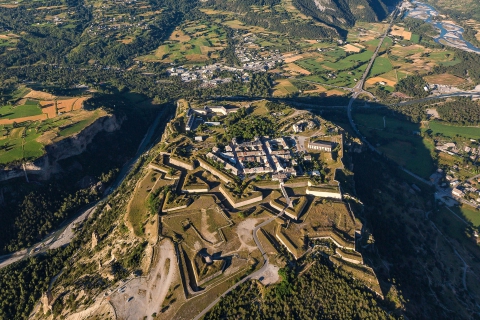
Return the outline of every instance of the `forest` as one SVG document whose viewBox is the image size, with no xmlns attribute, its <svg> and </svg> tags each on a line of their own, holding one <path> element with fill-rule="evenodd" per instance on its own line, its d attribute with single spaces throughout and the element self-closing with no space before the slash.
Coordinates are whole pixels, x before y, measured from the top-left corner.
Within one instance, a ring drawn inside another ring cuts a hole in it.
<svg viewBox="0 0 480 320">
<path fill-rule="evenodd" d="M 473 84 L 477 85 L 480 84 L 480 55 L 476 53 L 470 52 L 465 51 L 457 49 L 453 49 L 457 58 L 460 62 L 452 66 L 435 66 L 431 74 L 435 74 L 450 73 L 458 76 L 464 78 L 469 78 L 473 80 Z"/>
<path fill-rule="evenodd" d="M 403 93 L 411 97 L 420 98 L 427 97 L 429 94 L 429 92 L 423 89 L 427 84 L 425 80 L 421 76 L 417 75 L 412 75 L 400 80 L 395 86 L 395 90 Z"/>
<path fill-rule="evenodd" d="M 254 282 L 247 282 L 228 295 L 206 315 L 204 319 L 343 319 L 347 320 L 354 319 L 395 319 L 395 317 L 387 314 L 384 304 L 360 282 L 351 278 L 347 273 L 330 266 L 328 260 L 320 256 L 315 259 L 311 268 L 300 276 L 292 269 L 287 268 L 279 270 L 282 279 L 280 283 L 265 289 L 260 285 Z"/>
<path fill-rule="evenodd" d="M 60 273 L 64 266 L 65 261 L 73 252 L 73 247 L 68 247 L 65 249 L 60 249 L 52 251 L 40 256 L 34 257 L 21 261 L 17 264 L 0 269 L 0 306 L 0 319 L 9 319 L 14 320 L 27 319 L 31 311 L 43 293 L 47 291 L 49 284 L 53 277 Z"/>
<path fill-rule="evenodd" d="M 480 105 L 477 100 L 473 102 L 471 98 L 463 97 L 458 97 L 454 101 L 450 101 L 440 104 L 436 107 L 441 119 L 446 122 L 458 125 L 463 125 L 476 126 L 480 124 Z"/>
</svg>

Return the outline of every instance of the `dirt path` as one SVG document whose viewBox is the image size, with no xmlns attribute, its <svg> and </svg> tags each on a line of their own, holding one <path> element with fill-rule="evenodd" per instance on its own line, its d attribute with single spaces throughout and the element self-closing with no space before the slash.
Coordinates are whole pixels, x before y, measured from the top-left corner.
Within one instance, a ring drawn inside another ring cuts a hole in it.
<svg viewBox="0 0 480 320">
<path fill-rule="evenodd" d="M 176 260 L 173 243 L 168 239 L 164 239 L 158 246 L 158 260 L 146 277 L 136 278 L 124 285 L 119 287 L 110 297 L 118 319 L 142 319 L 145 315 L 148 319 L 152 319 L 152 314 L 159 312 L 173 282 L 177 278 L 178 274 Z M 126 287 L 121 293 L 121 287 Z"/>
<path fill-rule="evenodd" d="M 279 267 L 275 265 L 271 264 L 269 264 L 262 274 L 252 278 L 254 279 L 258 279 L 263 285 L 267 285 L 275 283 L 279 280 L 280 277 L 278 273 Z"/>
<path fill-rule="evenodd" d="M 236 251 L 241 251 L 242 249 L 246 249 L 250 252 L 251 252 L 258 249 L 257 248 L 254 243 L 253 234 L 253 228 L 254 230 L 256 224 L 259 222 L 258 219 L 250 218 L 247 219 L 238 224 L 237 229 L 236 231 L 239 237 L 241 244 L 240 248 Z"/>
</svg>

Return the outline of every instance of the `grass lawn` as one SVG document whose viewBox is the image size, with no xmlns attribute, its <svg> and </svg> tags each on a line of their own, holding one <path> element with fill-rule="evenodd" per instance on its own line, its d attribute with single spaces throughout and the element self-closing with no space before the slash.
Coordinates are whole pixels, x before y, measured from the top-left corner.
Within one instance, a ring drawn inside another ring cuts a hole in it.
<svg viewBox="0 0 480 320">
<path fill-rule="evenodd" d="M 19 106 L 4 106 L 0 107 L 0 119 L 13 119 L 31 116 L 39 115 L 43 114 L 41 109 L 36 102 L 34 102 L 27 100 L 27 104 Z"/>
<path fill-rule="evenodd" d="M 297 64 L 301 67 L 311 72 L 324 71 L 328 70 L 322 67 L 322 63 L 317 61 L 318 60 L 311 58 L 313 59 L 305 59 L 296 61 L 296 65 Z"/>
<path fill-rule="evenodd" d="M 330 78 L 327 76 L 319 76 L 315 75 L 309 76 L 302 78 L 303 79 L 324 84 L 339 86 L 352 87 L 356 84 L 355 79 L 360 79 L 366 68 L 366 64 L 365 64 L 354 70 L 350 71 L 342 71 L 336 74 L 336 78 Z"/>
<path fill-rule="evenodd" d="M 458 135 L 468 138 L 475 139 L 480 139 L 480 127 L 467 127 L 447 125 L 437 121 L 430 121 L 429 125 L 430 130 L 432 130 L 434 135 L 439 132 L 445 136 L 454 137 Z"/>
<path fill-rule="evenodd" d="M 372 52 L 368 51 L 363 51 L 365 52 L 350 55 L 347 57 L 342 59 L 335 62 L 329 62 L 327 61 L 322 64 L 330 69 L 339 70 L 344 70 L 355 66 L 364 63 L 368 62 L 371 58 L 372 54 Z"/>
</svg>

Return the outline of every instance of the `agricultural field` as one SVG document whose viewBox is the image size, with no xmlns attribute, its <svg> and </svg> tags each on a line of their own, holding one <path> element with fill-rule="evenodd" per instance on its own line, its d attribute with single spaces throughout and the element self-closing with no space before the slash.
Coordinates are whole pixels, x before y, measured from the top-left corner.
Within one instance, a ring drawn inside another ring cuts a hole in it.
<svg viewBox="0 0 480 320">
<path fill-rule="evenodd" d="M 298 92 L 298 89 L 287 79 L 278 80 L 273 89 L 274 90 L 272 94 L 275 97 L 279 97 L 288 95 L 294 93 Z"/>
<path fill-rule="evenodd" d="M 425 130 L 431 129 L 433 135 L 440 133 L 446 136 L 450 137 L 454 137 L 458 135 L 471 139 L 480 139 L 480 127 L 474 127 L 456 126 L 444 124 L 438 121 L 430 121 L 428 126 Z"/>
<path fill-rule="evenodd" d="M 388 57 L 384 55 L 385 56 L 380 56 L 376 58 L 373 65 L 371 71 L 370 69 L 369 77 L 373 77 L 390 72 L 393 68 L 392 64 L 388 58 Z"/>
<path fill-rule="evenodd" d="M 459 86 L 466 83 L 468 81 L 464 79 L 454 75 L 448 74 L 438 74 L 440 75 L 436 75 L 426 76 L 424 77 L 425 81 L 426 81 L 431 84 L 447 85 L 454 86 Z"/>
<path fill-rule="evenodd" d="M 38 120 L 34 120 L 16 124 L 8 124 L 0 125 L 0 164 L 5 164 L 19 160 L 32 161 L 44 154 L 44 146 L 56 142 L 73 135 L 79 132 L 99 118 L 107 115 L 106 111 L 100 110 L 92 111 L 78 110 L 57 117 L 52 119 Z"/>
<path fill-rule="evenodd" d="M 19 40 L 21 37 L 15 34 L 9 33 L 0 33 L 0 47 L 4 47 L 13 48 L 16 46 L 19 41 Z"/>
<path fill-rule="evenodd" d="M 79 132 L 102 116 L 107 114 L 103 111 L 82 111 L 83 104 L 89 97 L 67 98 L 69 97 L 58 98 L 48 93 L 37 91 L 24 87 L 20 87 L 14 93 L 11 98 L 17 101 L 10 105 L 0 106 L 0 165 L 20 160 L 30 161 L 42 156 L 44 152 L 44 146 Z"/>
<path fill-rule="evenodd" d="M 42 115 L 42 110 L 38 102 L 31 100 L 27 100 L 24 104 L 15 106 L 4 106 L 0 107 L 0 124 L 3 119 L 7 119 L 11 120 L 16 119 L 35 116 Z"/>
<path fill-rule="evenodd" d="M 414 74 L 419 71 L 420 75 L 430 71 L 436 66 L 449 66 L 454 65 L 460 62 L 454 55 L 453 51 L 427 48 L 417 44 L 414 44 L 404 47 L 397 44 L 390 48 L 388 56 L 393 66 L 398 68 L 399 71 L 409 74 Z"/>
<path fill-rule="evenodd" d="M 389 158 L 393 160 L 400 165 L 423 177 L 429 177 L 434 169 L 431 153 L 433 149 L 433 145 L 427 142 L 419 135 L 414 133 L 422 131 L 419 125 L 405 120 L 375 113 L 357 113 L 354 114 L 354 120 L 362 134 L 370 141 Z"/>
<path fill-rule="evenodd" d="M 349 32 L 347 36 L 347 41 L 352 43 L 355 42 L 363 42 L 370 41 L 375 39 L 385 32 L 386 28 L 387 28 L 387 24 L 381 23 L 373 23 L 359 22 L 357 21 L 355 25 Z"/>
<path fill-rule="evenodd" d="M 462 206 L 460 209 L 465 218 L 472 223 L 472 225 L 476 227 L 480 227 L 480 211 L 467 206 Z"/>
<path fill-rule="evenodd" d="M 226 48 L 226 32 L 220 25 L 204 21 L 196 21 L 194 22 L 188 22 L 176 28 L 170 36 L 169 40 L 159 47 L 154 53 L 154 57 L 150 56 L 144 59 L 151 61 L 159 61 L 167 63 L 173 62 L 186 63 L 203 63 L 215 58 L 219 58 L 219 53 Z"/>
</svg>

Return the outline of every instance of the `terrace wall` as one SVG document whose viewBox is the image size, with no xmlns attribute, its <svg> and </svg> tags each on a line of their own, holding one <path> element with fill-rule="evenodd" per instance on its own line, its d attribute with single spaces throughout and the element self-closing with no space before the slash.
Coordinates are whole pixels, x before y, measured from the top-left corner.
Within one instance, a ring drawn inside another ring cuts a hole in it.
<svg viewBox="0 0 480 320">
<path fill-rule="evenodd" d="M 180 159 L 176 158 L 172 156 L 170 156 L 169 162 L 172 164 L 185 169 L 188 170 L 194 170 L 194 167 L 193 163 L 188 163 Z"/>
<path fill-rule="evenodd" d="M 188 187 L 181 190 L 182 193 L 205 193 L 209 192 L 209 189 L 207 188 L 196 188 L 198 189 L 192 188 L 188 188 Z"/>
<path fill-rule="evenodd" d="M 316 196 L 316 197 L 327 198 L 342 199 L 342 196 L 340 192 L 328 191 L 319 189 L 311 188 L 307 188 L 306 190 L 306 194 Z"/>
<path fill-rule="evenodd" d="M 182 209 L 184 209 L 188 207 L 187 205 L 183 205 L 181 206 L 165 209 L 166 208 L 162 208 L 162 212 L 166 213 L 169 212 L 176 211 Z"/>
<path fill-rule="evenodd" d="M 232 182 L 232 179 L 231 179 L 225 174 L 215 168 L 202 159 L 200 157 L 198 160 L 200 166 L 212 174 L 216 176 L 221 180 L 226 183 L 228 183 Z"/>
<path fill-rule="evenodd" d="M 227 200 L 232 206 L 232 207 L 237 208 L 252 204 L 263 200 L 263 195 L 260 195 L 256 197 L 249 199 L 243 201 L 237 202 L 232 198 L 228 192 L 228 191 L 225 190 L 223 185 L 221 185 L 220 188 L 220 192 L 224 195 Z"/>
</svg>

